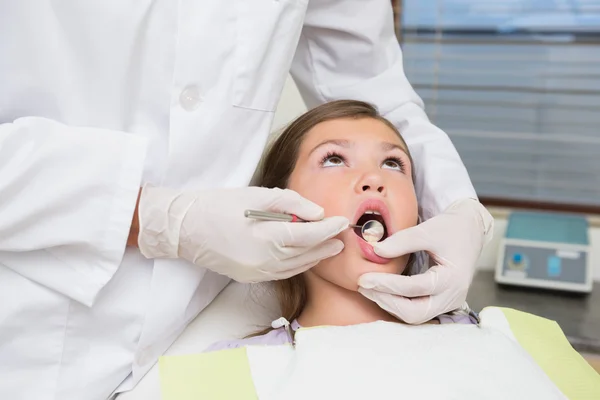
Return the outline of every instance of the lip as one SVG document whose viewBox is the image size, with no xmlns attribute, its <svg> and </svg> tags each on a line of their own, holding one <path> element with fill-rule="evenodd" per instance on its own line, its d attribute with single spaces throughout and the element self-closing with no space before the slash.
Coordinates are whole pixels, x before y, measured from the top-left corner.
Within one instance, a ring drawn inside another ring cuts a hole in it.
<svg viewBox="0 0 600 400">
<path fill-rule="evenodd" d="M 378 199 L 367 199 L 360 204 L 355 215 L 353 224 L 356 224 L 358 220 L 367 210 L 376 211 L 380 213 L 382 218 L 384 221 L 389 235 L 394 233 L 393 227 L 391 224 L 391 217 L 388 209 L 385 203 Z M 359 246 L 364 256 L 367 260 L 377 264 L 386 264 L 392 260 L 390 259 L 382 257 L 376 254 L 372 246 L 361 237 L 358 235 L 354 235 L 358 241 Z"/>
<path fill-rule="evenodd" d="M 354 235 L 356 238 L 363 254 L 364 258 L 371 262 L 378 264 L 385 264 L 389 263 L 392 259 L 385 258 L 378 255 L 374 252 L 373 246 L 357 235 Z"/>
</svg>

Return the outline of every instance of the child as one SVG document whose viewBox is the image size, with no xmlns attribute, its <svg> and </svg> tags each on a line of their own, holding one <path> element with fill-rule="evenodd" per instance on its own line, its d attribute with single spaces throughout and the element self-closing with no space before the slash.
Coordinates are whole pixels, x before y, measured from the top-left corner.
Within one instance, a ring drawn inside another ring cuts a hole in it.
<svg viewBox="0 0 600 400">
<path fill-rule="evenodd" d="M 361 224 L 371 219 L 379 220 L 385 227 L 385 238 L 399 230 L 417 225 L 418 208 L 414 185 L 414 171 L 409 149 L 398 131 L 369 104 L 358 101 L 343 100 L 328 103 L 307 112 L 292 123 L 273 144 L 264 158 L 258 181 L 259 186 L 294 190 L 304 197 L 323 207 L 327 216 L 346 216 L 352 224 Z M 291 323 L 292 332 L 301 327 L 325 325 L 351 325 L 377 321 L 399 321 L 358 292 L 358 278 L 366 272 L 410 274 L 411 255 L 393 259 L 385 259 L 375 254 L 371 245 L 360 236 L 360 228 L 344 230 L 337 238 L 344 242 L 344 249 L 339 255 L 322 261 L 305 273 L 286 280 L 273 282 L 283 318 Z M 292 336 L 281 326 L 268 328 L 246 339 L 220 342 L 210 347 L 209 351 L 238 347 L 250 344 L 280 344 L 290 341 Z M 476 323 L 476 316 L 461 311 L 441 316 L 429 323 Z"/>
</svg>

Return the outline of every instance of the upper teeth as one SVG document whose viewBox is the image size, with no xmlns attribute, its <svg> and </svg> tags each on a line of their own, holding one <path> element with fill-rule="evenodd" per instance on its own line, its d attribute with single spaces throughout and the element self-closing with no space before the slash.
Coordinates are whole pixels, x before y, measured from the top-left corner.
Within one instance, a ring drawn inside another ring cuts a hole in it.
<svg viewBox="0 0 600 400">
<path fill-rule="evenodd" d="M 367 210 L 369 211 L 365 211 L 365 215 L 366 214 L 382 215 L 379 212 L 371 210 Z"/>
</svg>

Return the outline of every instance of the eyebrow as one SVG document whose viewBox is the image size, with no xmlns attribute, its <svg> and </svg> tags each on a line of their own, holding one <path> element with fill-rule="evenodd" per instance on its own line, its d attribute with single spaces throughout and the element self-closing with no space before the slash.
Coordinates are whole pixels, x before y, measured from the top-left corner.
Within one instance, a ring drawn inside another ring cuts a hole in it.
<svg viewBox="0 0 600 400">
<path fill-rule="evenodd" d="M 327 140 L 322 142 L 316 146 L 310 151 L 309 156 L 319 148 L 323 146 L 331 144 L 346 148 L 354 147 L 354 143 L 347 140 L 335 139 Z M 408 151 L 402 146 L 394 143 L 386 142 L 380 142 L 380 148 L 386 152 L 397 149 L 403 152 L 408 155 Z"/>
<path fill-rule="evenodd" d="M 392 150 L 397 149 L 403 152 L 408 155 L 408 151 L 403 146 L 396 144 L 388 142 L 382 142 L 381 141 L 380 146 L 382 150 L 387 152 Z"/>
<path fill-rule="evenodd" d="M 316 146 L 310 151 L 309 156 L 318 149 L 326 145 L 333 144 L 342 147 L 346 148 L 350 148 L 354 146 L 354 144 L 347 140 L 337 140 L 333 139 L 331 140 L 327 140 L 322 142 Z"/>
</svg>

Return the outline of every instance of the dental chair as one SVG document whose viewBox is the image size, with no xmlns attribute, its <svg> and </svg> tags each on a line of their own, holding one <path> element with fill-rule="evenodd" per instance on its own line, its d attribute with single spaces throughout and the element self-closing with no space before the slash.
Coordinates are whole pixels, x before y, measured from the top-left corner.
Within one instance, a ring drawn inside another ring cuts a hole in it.
<svg viewBox="0 0 600 400">
<path fill-rule="evenodd" d="M 264 288 L 259 288 L 235 282 L 231 282 L 217 297 L 186 329 L 164 355 L 176 355 L 202 353 L 209 345 L 221 340 L 239 338 L 270 325 L 271 321 L 277 318 L 277 305 L 273 296 L 269 296 Z M 135 388 L 117 396 L 116 400 L 161 400 L 161 396 L 158 365 L 157 363 L 141 380 Z"/>
</svg>

